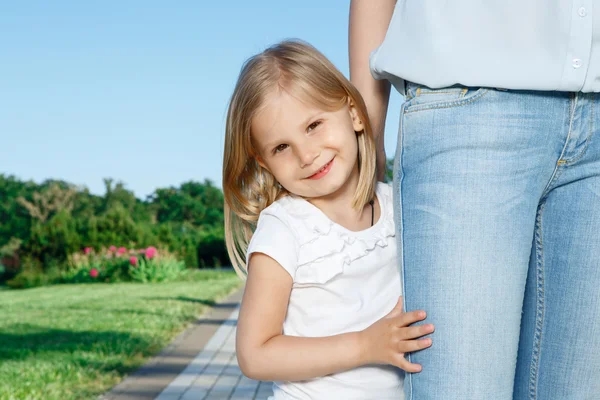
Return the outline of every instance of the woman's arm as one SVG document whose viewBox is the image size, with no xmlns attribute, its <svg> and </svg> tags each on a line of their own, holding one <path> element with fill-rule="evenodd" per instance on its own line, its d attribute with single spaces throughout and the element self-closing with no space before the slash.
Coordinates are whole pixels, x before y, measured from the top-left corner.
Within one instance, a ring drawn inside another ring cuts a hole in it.
<svg viewBox="0 0 600 400">
<path fill-rule="evenodd" d="M 251 379 L 262 380 L 284 380 L 295 381 L 318 377 L 372 363 L 394 364 L 408 371 L 419 372 L 420 366 L 409 363 L 403 356 L 404 352 L 419 350 L 428 347 L 431 343 L 429 339 L 417 340 L 409 340 L 430 333 L 433 329 L 423 325 L 409 328 L 408 325 L 424 319 L 424 312 L 413 312 L 399 315 L 401 308 L 396 307 L 389 316 L 377 322 L 362 332 L 348 333 L 328 337 L 310 338 L 283 336 L 282 331 L 292 285 L 292 278 L 276 261 L 261 253 L 254 253 L 251 257 L 247 282 L 238 321 L 236 349 L 239 365 L 243 373 Z"/>
<path fill-rule="evenodd" d="M 387 80 L 376 80 L 372 77 L 369 66 L 369 57 L 372 51 L 382 43 L 388 28 L 393 12 L 396 0 L 352 0 L 350 6 L 349 31 L 349 52 L 350 80 L 355 85 L 362 95 L 367 107 L 377 145 L 377 175 L 379 180 L 384 180 L 386 159 L 383 136 L 391 86 Z"/>
</svg>

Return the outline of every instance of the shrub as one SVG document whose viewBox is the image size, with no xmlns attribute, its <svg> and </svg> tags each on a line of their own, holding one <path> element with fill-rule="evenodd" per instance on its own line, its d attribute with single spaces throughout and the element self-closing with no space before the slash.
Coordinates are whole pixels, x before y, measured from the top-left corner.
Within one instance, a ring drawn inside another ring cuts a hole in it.
<svg viewBox="0 0 600 400">
<path fill-rule="evenodd" d="M 41 271 L 22 271 L 13 278 L 7 281 L 6 285 L 14 289 L 24 289 L 47 285 L 49 282 L 49 275 Z"/>
<path fill-rule="evenodd" d="M 97 252 L 90 248 L 86 248 L 82 251 L 70 255 L 67 265 L 60 268 L 55 264 L 43 270 L 41 264 L 31 260 L 27 267 L 13 279 L 7 282 L 7 285 L 13 288 L 28 288 L 50 284 L 67 283 L 124 282 L 128 281 L 141 282 L 160 282 L 180 279 L 186 270 L 185 263 L 179 260 L 172 254 L 165 250 L 158 250 L 154 247 L 136 250 L 112 246 L 107 249 L 102 249 Z"/>
<path fill-rule="evenodd" d="M 88 247 L 81 253 L 73 254 L 71 258 L 71 274 L 63 276 L 62 282 L 66 283 L 81 282 L 119 282 L 123 281 L 154 282 L 166 281 L 176 279 L 185 268 L 185 263 L 177 260 L 174 255 L 165 250 L 158 251 L 155 247 L 151 246 L 144 249 L 128 249 L 121 247 L 112 246 L 97 253 Z"/>
<path fill-rule="evenodd" d="M 130 263 L 129 268 L 129 275 L 133 281 L 142 282 L 157 282 L 177 280 L 185 269 L 185 263 L 176 259 L 171 255 L 162 255 L 149 259 L 145 257 L 140 258 L 135 264 Z"/>
<path fill-rule="evenodd" d="M 44 223 L 38 222 L 33 226 L 30 239 L 27 245 L 28 253 L 34 257 L 47 263 L 49 259 L 59 262 L 63 262 L 67 260 L 69 254 L 77 251 L 80 247 L 79 236 L 76 230 L 76 225 L 74 220 L 68 211 L 62 210 L 57 213 Z"/>
<path fill-rule="evenodd" d="M 58 271 L 54 268 L 44 271 L 41 264 L 37 260 L 30 258 L 25 258 L 22 262 L 22 270 L 11 279 L 6 281 L 6 285 L 15 289 L 23 289 L 46 285 L 58 277 Z"/>
<path fill-rule="evenodd" d="M 0 247 L 0 281 L 2 281 L 13 278 L 19 271 L 20 267 L 19 252 L 22 243 L 21 239 L 11 237 L 8 243 Z"/>
<path fill-rule="evenodd" d="M 198 261 L 200 267 L 218 267 L 230 264 L 224 240 L 224 230 L 222 226 L 215 227 L 202 232 L 197 247 Z"/>
</svg>

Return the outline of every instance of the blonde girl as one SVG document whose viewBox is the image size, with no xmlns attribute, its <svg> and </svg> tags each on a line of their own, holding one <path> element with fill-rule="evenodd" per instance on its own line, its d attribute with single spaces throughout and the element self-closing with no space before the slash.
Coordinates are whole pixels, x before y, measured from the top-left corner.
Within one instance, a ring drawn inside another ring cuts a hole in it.
<svg viewBox="0 0 600 400">
<path fill-rule="evenodd" d="M 429 338 L 416 339 L 433 332 L 430 324 L 412 327 L 408 325 L 425 319 L 425 311 L 401 312 L 401 285 L 397 266 L 391 188 L 375 180 L 375 147 L 364 102 L 356 89 L 325 57 L 310 45 L 297 41 L 286 41 L 271 47 L 248 60 L 243 67 L 230 102 L 227 118 L 223 173 L 227 249 L 238 274 L 247 278 L 237 329 L 237 356 L 242 373 L 253 379 L 275 381 L 273 399 L 402 399 L 403 371 L 419 372 L 422 366 L 409 363 L 403 353 L 424 349 L 432 344 Z"/>
</svg>

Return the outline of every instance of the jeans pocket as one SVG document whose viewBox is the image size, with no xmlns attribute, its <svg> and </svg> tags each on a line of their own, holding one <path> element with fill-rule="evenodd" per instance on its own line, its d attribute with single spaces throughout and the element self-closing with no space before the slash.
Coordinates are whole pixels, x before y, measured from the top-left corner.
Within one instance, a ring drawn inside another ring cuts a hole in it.
<svg viewBox="0 0 600 400">
<path fill-rule="evenodd" d="M 406 99 L 404 109 L 405 113 L 460 106 L 472 103 L 485 95 L 489 90 L 488 88 L 476 87 L 468 87 L 457 85 L 444 88 L 434 89 L 421 85 L 410 82 L 406 82 Z"/>
</svg>

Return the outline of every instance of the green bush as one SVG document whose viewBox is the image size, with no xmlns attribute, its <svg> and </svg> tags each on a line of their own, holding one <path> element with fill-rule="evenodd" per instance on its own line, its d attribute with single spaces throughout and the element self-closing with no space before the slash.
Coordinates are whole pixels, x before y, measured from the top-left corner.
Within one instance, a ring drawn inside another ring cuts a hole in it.
<svg viewBox="0 0 600 400">
<path fill-rule="evenodd" d="M 209 267 L 218 267 L 230 264 L 224 240 L 224 230 L 222 226 L 220 226 L 201 232 L 197 247 L 197 254 L 199 266 L 204 268 Z"/>
<path fill-rule="evenodd" d="M 12 288 L 21 289 L 60 283 L 91 283 L 102 282 L 109 283 L 133 281 L 138 282 L 160 282 L 181 279 L 186 269 L 184 262 L 179 260 L 172 254 L 165 250 L 158 251 L 153 247 L 137 250 L 129 250 L 112 246 L 108 249 L 102 249 L 97 252 L 90 248 L 86 248 L 83 253 L 79 252 L 71 255 L 66 267 L 52 266 L 43 270 L 39 265 L 31 264 L 12 279 L 7 281 L 7 285 Z"/>
<path fill-rule="evenodd" d="M 92 233 L 97 237 L 97 242 L 91 242 L 95 245 L 102 247 L 107 247 L 114 243 L 122 243 L 131 246 L 140 242 L 142 235 L 140 227 L 136 224 L 127 210 L 120 203 L 116 203 L 102 215 L 96 218 L 95 225 L 96 233 Z"/>
<path fill-rule="evenodd" d="M 179 260 L 166 250 L 159 251 L 152 246 L 145 249 L 127 249 L 123 247 L 117 248 L 113 246 L 97 252 L 90 248 L 86 248 L 83 253 L 77 253 L 71 256 L 69 272 L 61 275 L 60 283 L 110 282 L 122 282 L 126 281 L 147 282 L 160 282 L 178 279 L 185 267 L 185 263 Z"/>
<path fill-rule="evenodd" d="M 80 249 L 80 237 L 77 232 L 75 221 L 67 210 L 61 210 L 44 223 L 38 222 L 32 227 L 31 237 L 26 246 L 27 253 L 47 264 L 51 259 L 59 262 L 67 261 L 68 255 Z"/>
<path fill-rule="evenodd" d="M 186 268 L 184 262 L 176 260 L 173 256 L 162 256 L 149 259 L 144 257 L 139 259 L 137 265 L 129 264 L 129 275 L 133 281 L 145 283 L 148 282 L 159 282 L 170 281 L 178 279 Z"/>
<path fill-rule="evenodd" d="M 14 289 L 24 289 L 48 285 L 59 281 L 61 278 L 62 271 L 55 266 L 51 267 L 47 270 L 43 270 L 40 264 L 31 259 L 27 259 L 22 270 L 15 276 L 13 278 L 6 281 L 6 285 Z"/>
<path fill-rule="evenodd" d="M 20 268 L 19 252 L 22 242 L 21 238 L 11 237 L 7 243 L 0 247 L 0 282 L 13 278 L 18 273 Z"/>
<path fill-rule="evenodd" d="M 13 278 L 7 281 L 6 285 L 14 289 L 24 289 L 47 285 L 49 282 L 49 275 L 41 271 L 22 271 Z"/>
</svg>

